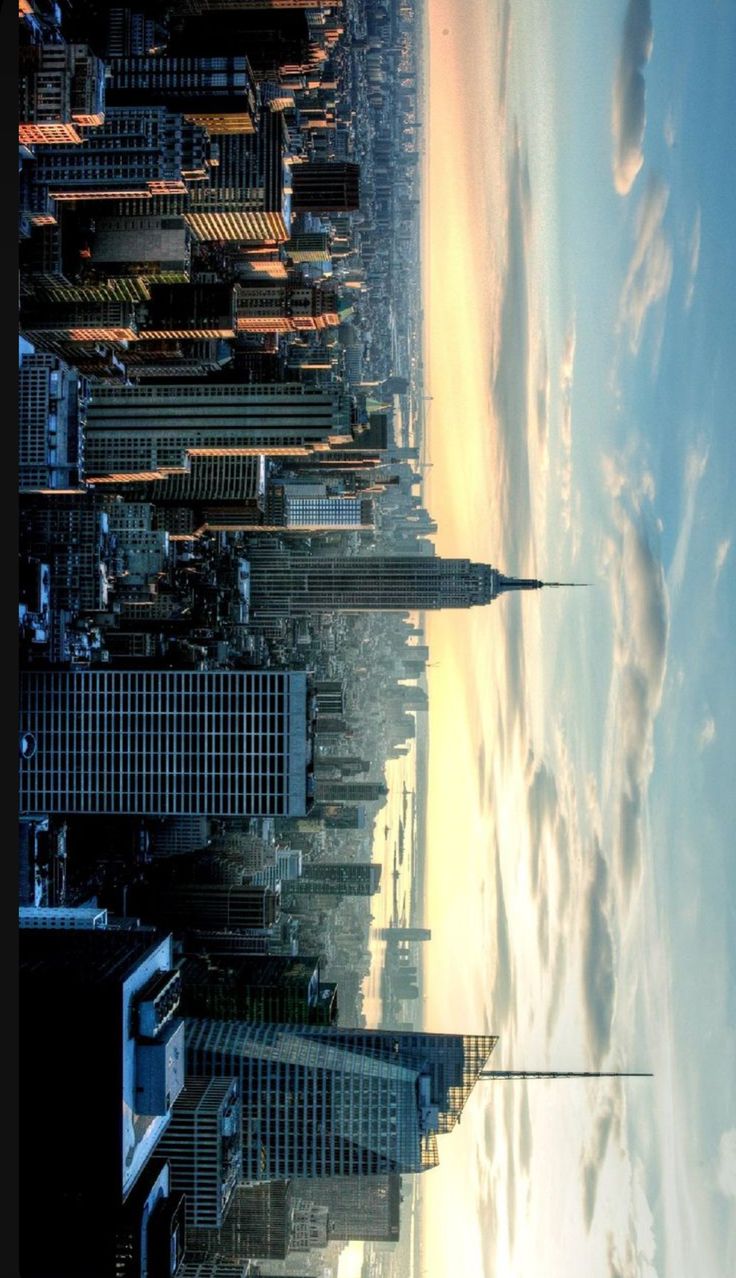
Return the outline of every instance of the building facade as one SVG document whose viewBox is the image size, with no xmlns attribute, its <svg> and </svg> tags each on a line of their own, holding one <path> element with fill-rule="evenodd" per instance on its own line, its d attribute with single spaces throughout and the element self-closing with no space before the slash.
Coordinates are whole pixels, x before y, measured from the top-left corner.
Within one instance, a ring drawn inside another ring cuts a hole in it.
<svg viewBox="0 0 736 1278">
<path fill-rule="evenodd" d="M 308 753 L 307 724 L 307 676 L 302 672 L 110 670 L 28 671 L 23 673 L 20 700 L 20 734 L 26 745 L 20 760 L 20 799 L 22 812 L 89 813 L 124 813 L 156 816 L 297 815 L 306 811 Z"/>
<path fill-rule="evenodd" d="M 187 1019 L 187 1063 L 190 1070 L 199 1074 L 241 1078 L 243 1109 L 243 1175 L 246 1180 L 420 1172 L 438 1163 L 437 1135 L 452 1129 L 474 1084 L 497 1040 L 492 1036 L 439 1035 L 344 1029 L 322 1026 L 288 1026 Z"/>
</svg>

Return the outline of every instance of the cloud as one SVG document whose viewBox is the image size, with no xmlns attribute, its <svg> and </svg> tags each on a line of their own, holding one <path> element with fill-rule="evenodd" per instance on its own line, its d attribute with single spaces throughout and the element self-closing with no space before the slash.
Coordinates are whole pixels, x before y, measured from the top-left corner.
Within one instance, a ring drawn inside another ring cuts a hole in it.
<svg viewBox="0 0 736 1278">
<path fill-rule="evenodd" d="M 593 850 L 593 873 L 585 894 L 582 918 L 582 981 L 586 1027 L 589 1046 L 597 1065 L 609 1050 L 616 993 L 613 956 L 613 944 L 608 918 L 608 868 L 597 842 Z"/>
<path fill-rule="evenodd" d="M 670 106 L 667 111 L 664 122 L 663 129 L 664 138 L 667 146 L 671 149 L 674 146 L 677 139 L 677 135 L 674 112 L 674 109 Z"/>
<path fill-rule="evenodd" d="M 576 325 L 574 317 L 565 336 L 561 358 L 559 379 L 561 396 L 560 431 L 560 441 L 562 449 L 562 456 L 558 471 L 558 487 L 561 509 L 561 519 L 564 530 L 575 534 L 573 508 L 572 424 L 572 391 L 574 372 L 576 341 Z"/>
<path fill-rule="evenodd" d="M 568 391 L 572 388 L 576 345 L 576 327 L 574 318 L 565 336 L 560 366 L 560 386 L 563 391 Z"/>
<path fill-rule="evenodd" d="M 707 447 L 702 443 L 695 447 L 691 447 L 686 455 L 683 482 L 683 511 L 680 528 L 668 577 L 668 586 L 671 602 L 679 595 L 685 573 L 687 558 L 695 517 L 697 492 L 701 481 L 706 472 L 709 452 Z"/>
<path fill-rule="evenodd" d="M 619 510 L 618 515 L 622 533 L 619 564 L 621 576 L 614 601 L 615 633 L 615 664 L 613 692 L 617 712 L 612 749 L 614 775 L 611 791 L 615 858 L 626 888 L 630 889 L 638 872 L 641 860 L 643 807 L 654 762 L 653 728 L 662 700 L 669 629 L 669 603 L 662 564 L 657 551 L 651 546 L 642 522 Z"/>
<path fill-rule="evenodd" d="M 613 85 L 612 123 L 613 143 L 613 170 L 615 190 L 622 195 L 628 195 L 643 164 L 643 142 L 646 120 L 645 98 L 646 94 L 645 81 L 642 72 L 651 55 L 653 44 L 653 31 L 650 0 L 629 0 L 624 22 L 621 48 Z"/>
<path fill-rule="evenodd" d="M 500 1026 L 513 1019 L 515 981 L 511 951 L 510 932 L 504 894 L 504 888 L 499 847 L 496 843 L 495 858 L 496 924 L 496 967 L 492 998 L 496 1023 Z"/>
<path fill-rule="evenodd" d="M 672 279 L 673 263 L 672 246 L 662 227 L 669 199 L 669 188 L 657 176 L 651 176 L 637 211 L 635 225 L 635 243 L 619 302 L 618 329 L 626 335 L 631 353 L 635 356 L 639 351 L 645 322 L 652 307 L 667 297 Z"/>
<path fill-rule="evenodd" d="M 685 309 L 687 310 L 691 307 L 694 295 L 696 278 L 699 266 L 701 243 L 701 210 L 698 206 L 689 240 L 688 253 L 688 278 L 685 299 Z"/>
<path fill-rule="evenodd" d="M 599 1177 L 616 1117 L 616 1110 L 613 1098 L 609 1096 L 604 1103 L 604 1107 L 596 1120 L 591 1141 L 584 1157 L 583 1174 L 583 1186 L 584 1216 L 587 1230 L 590 1230 L 595 1209 Z"/>
<path fill-rule="evenodd" d="M 708 746 L 712 744 L 716 737 L 716 724 L 713 716 L 708 716 L 704 721 L 698 733 L 697 738 L 698 748 L 700 752 L 704 751 Z"/>
<path fill-rule="evenodd" d="M 736 1128 L 723 1132 L 719 1144 L 719 1150 L 716 1175 L 717 1184 L 720 1191 L 724 1196 L 736 1199 Z"/>
<path fill-rule="evenodd" d="M 715 582 L 717 582 L 728 557 L 731 546 L 731 538 L 725 538 L 719 542 L 716 551 L 714 562 L 714 576 Z"/>
</svg>

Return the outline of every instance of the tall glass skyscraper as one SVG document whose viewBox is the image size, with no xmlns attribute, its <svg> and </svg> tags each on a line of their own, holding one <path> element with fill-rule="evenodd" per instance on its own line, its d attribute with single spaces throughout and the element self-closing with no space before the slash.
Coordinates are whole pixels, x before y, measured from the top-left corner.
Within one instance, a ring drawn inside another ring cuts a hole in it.
<svg viewBox="0 0 736 1278">
<path fill-rule="evenodd" d="M 453 1129 L 478 1075 L 496 1044 L 496 1037 L 410 1033 L 303 1025 L 277 1025 L 192 1019 L 187 1021 L 187 1069 L 199 1075 L 240 1079 L 242 1100 L 243 1174 L 245 1181 L 324 1176 L 422 1172 L 438 1163 L 437 1136 Z"/>
<path fill-rule="evenodd" d="M 106 670 L 29 670 L 22 673 L 20 696 L 20 810 L 24 813 L 114 813 L 159 816 L 200 815 L 215 816 L 302 815 L 306 812 L 308 759 L 307 676 L 304 672 Z"/>
</svg>

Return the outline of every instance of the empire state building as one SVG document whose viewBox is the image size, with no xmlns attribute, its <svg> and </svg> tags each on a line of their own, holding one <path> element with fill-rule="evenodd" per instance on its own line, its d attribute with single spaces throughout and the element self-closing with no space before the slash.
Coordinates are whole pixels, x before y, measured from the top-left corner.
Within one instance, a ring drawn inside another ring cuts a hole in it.
<svg viewBox="0 0 736 1278">
<path fill-rule="evenodd" d="M 545 583 L 539 580 L 508 577 L 491 566 L 462 559 L 449 559 L 431 556 L 315 557 L 279 546 L 271 548 L 259 546 L 249 551 L 252 617 L 283 616 L 335 611 L 462 609 L 489 603 L 507 591 L 540 589 Z"/>
</svg>

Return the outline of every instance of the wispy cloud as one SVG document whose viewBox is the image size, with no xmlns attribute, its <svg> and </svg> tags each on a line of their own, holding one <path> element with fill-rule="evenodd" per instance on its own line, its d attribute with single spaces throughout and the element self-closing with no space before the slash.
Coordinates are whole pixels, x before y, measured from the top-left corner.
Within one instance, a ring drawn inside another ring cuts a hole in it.
<svg viewBox="0 0 736 1278">
<path fill-rule="evenodd" d="M 668 586 L 671 603 L 675 601 L 680 592 L 684 577 L 691 538 L 694 525 L 698 489 L 707 469 L 709 450 L 703 442 L 689 449 L 685 461 L 683 484 L 682 516 L 672 561 L 668 575 Z"/>
<path fill-rule="evenodd" d="M 639 352 L 645 321 L 652 307 L 667 297 L 672 279 L 673 259 L 671 244 L 663 228 L 663 223 L 669 199 L 669 189 L 660 178 L 652 176 L 637 210 L 635 226 L 635 243 L 619 302 L 618 327 L 626 336 L 631 353 L 635 355 Z"/>
<path fill-rule="evenodd" d="M 572 427 L 572 389 L 573 385 L 576 345 L 576 323 L 573 317 L 565 337 L 560 363 L 559 381 L 561 397 L 560 420 L 560 441 L 562 453 L 558 474 L 559 494 L 562 524 L 566 531 L 573 533 L 573 554 L 575 556 L 579 532 L 575 526 L 573 507 Z"/>
<path fill-rule="evenodd" d="M 624 22 L 621 47 L 613 87 L 612 122 L 613 144 L 613 171 L 615 188 L 620 195 L 628 195 L 643 164 L 643 142 L 646 120 L 646 89 L 643 71 L 651 55 L 653 44 L 653 31 L 650 0 L 629 0 Z"/>
<path fill-rule="evenodd" d="M 616 991 L 612 936 L 608 916 L 608 868 L 598 844 L 593 848 L 593 873 L 587 888 L 583 908 L 582 980 L 586 1026 L 589 1046 L 596 1063 L 600 1062 L 609 1050 Z"/>
<path fill-rule="evenodd" d="M 724 1196 L 736 1199 L 736 1127 L 723 1132 L 720 1139 L 716 1176 L 717 1184 L 720 1191 Z"/>
<path fill-rule="evenodd" d="M 697 735 L 698 748 L 702 753 L 716 738 L 717 732 L 715 720 L 712 715 L 706 717 Z"/>
<path fill-rule="evenodd" d="M 690 234 L 688 248 L 688 277 L 685 298 L 685 309 L 689 310 L 693 301 L 695 289 L 695 285 L 700 259 L 702 223 L 701 210 L 698 206 Z"/>
<path fill-rule="evenodd" d="M 731 538 L 726 538 L 719 541 L 716 551 L 714 562 L 714 577 L 717 582 L 728 558 L 731 546 Z"/>
<path fill-rule="evenodd" d="M 654 763 L 653 726 L 661 704 L 666 664 L 669 629 L 669 599 L 659 550 L 648 530 L 652 522 L 648 489 L 639 480 L 629 481 L 618 465 L 610 462 L 606 474 L 612 497 L 612 513 L 617 536 L 610 538 L 606 552 L 614 627 L 614 665 L 611 683 L 606 795 L 609 807 L 607 824 L 613 835 L 614 862 L 622 888 L 628 893 L 638 875 L 641 863 L 644 804 Z"/>
</svg>

